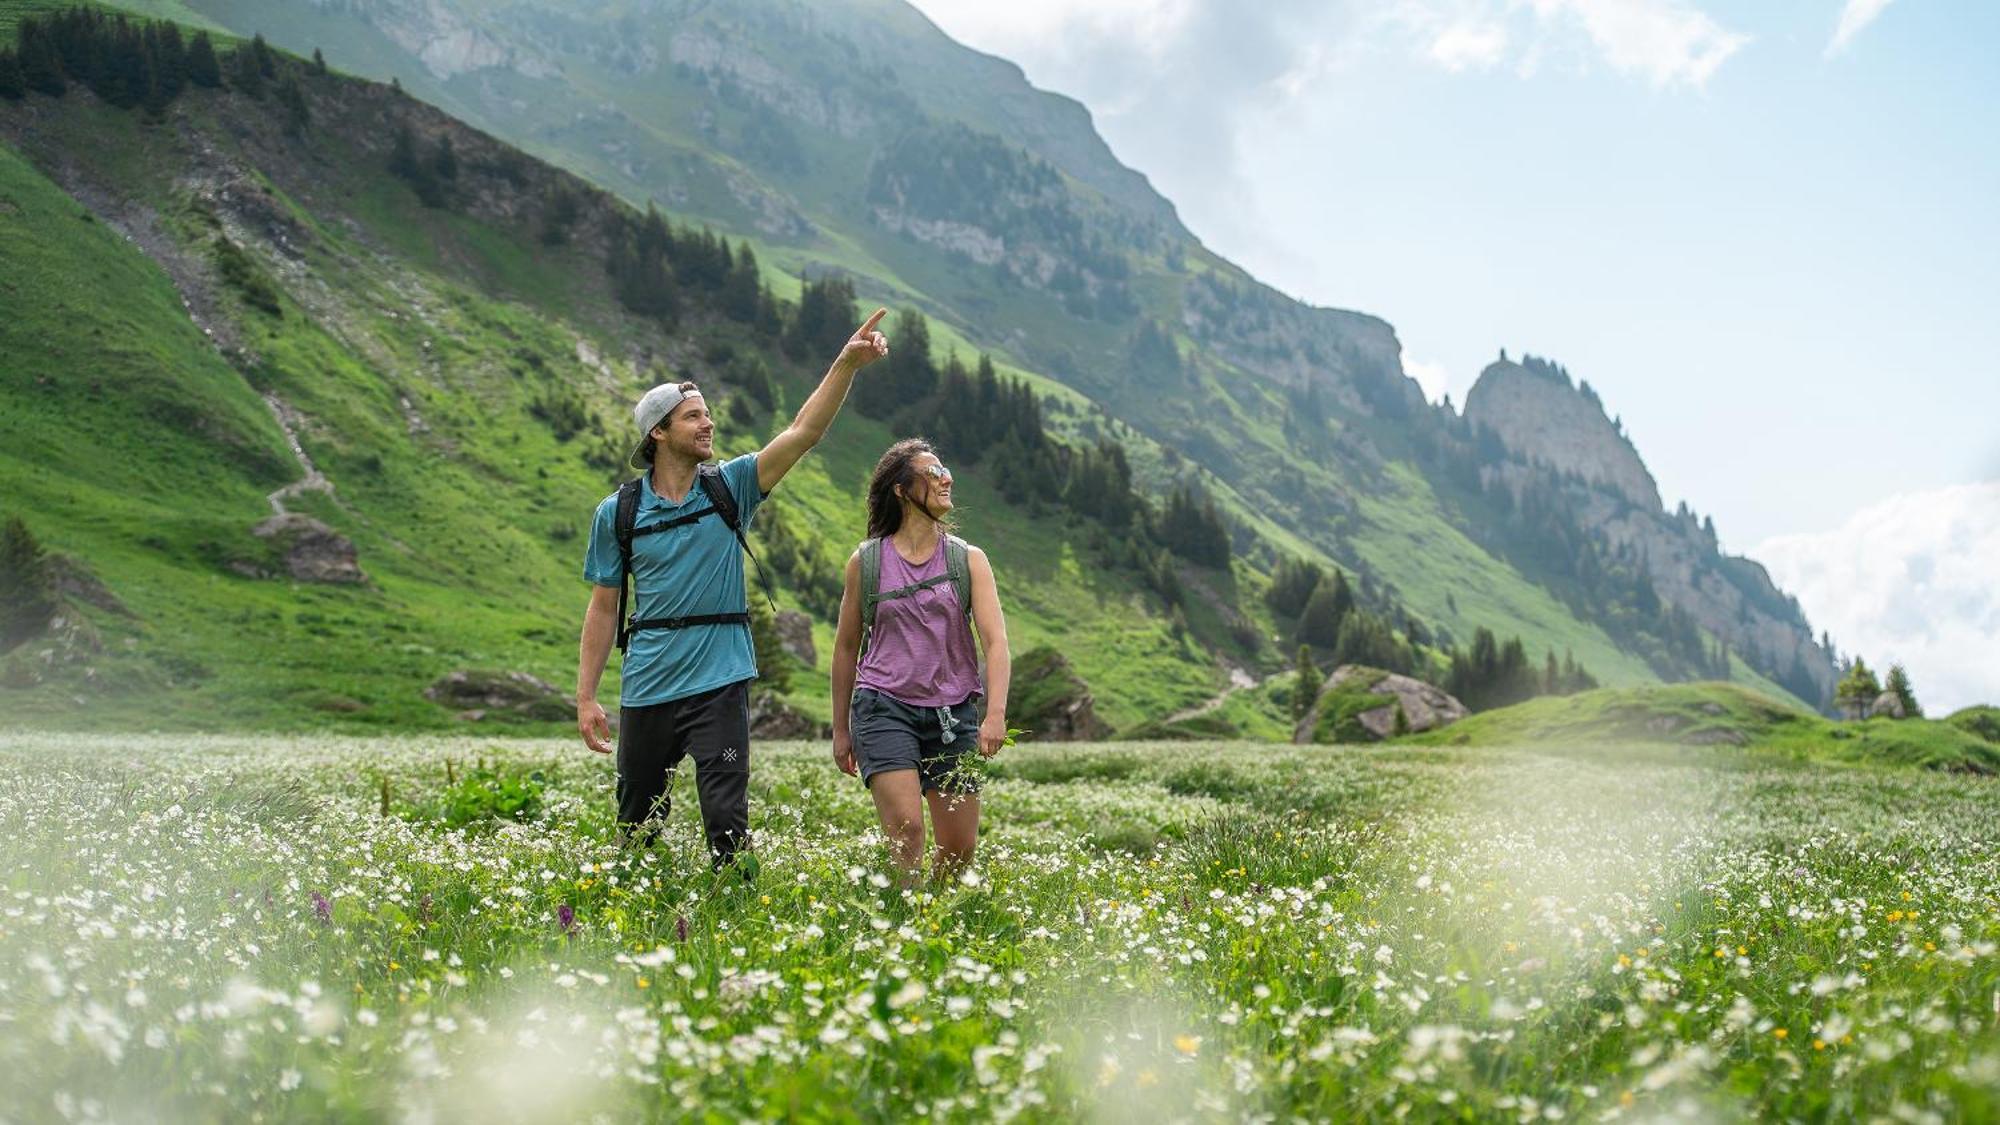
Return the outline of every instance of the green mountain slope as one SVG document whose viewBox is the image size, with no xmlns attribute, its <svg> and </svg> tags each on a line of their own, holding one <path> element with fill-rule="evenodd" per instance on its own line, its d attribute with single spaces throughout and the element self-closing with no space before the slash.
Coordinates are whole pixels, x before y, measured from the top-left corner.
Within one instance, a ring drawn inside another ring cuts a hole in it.
<svg viewBox="0 0 2000 1125">
<path fill-rule="evenodd" d="M 1474 456 L 1487 479 L 1550 458 L 1546 448 L 1480 441 L 1477 427 L 1452 411 L 1427 407 L 1403 371 L 1393 329 L 1363 314 L 1300 306 L 1204 249 L 1139 174 L 1118 164 L 1075 101 L 1030 88 L 1014 65 L 956 45 L 902 0 L 746 0 L 728 5 L 356 0 L 340 5 L 192 0 L 204 12 L 244 32 L 260 28 L 301 52 L 322 45 L 337 64 L 386 79 L 619 192 L 755 240 L 761 260 L 789 271 L 854 273 L 869 288 L 917 303 L 978 345 L 1077 390 L 1179 458 L 1137 459 L 1147 486 L 1162 494 L 1180 480 L 1200 480 L 1255 540 L 1370 573 L 1414 612 L 1463 638 L 1461 620 L 1524 636 L 1535 649 L 1567 646 L 1612 679 L 1697 676 L 1746 665 L 1804 694 L 1824 696 L 1833 665 L 1795 607 L 1700 535 L 1675 533 L 1697 572 L 1720 575 L 1745 595 L 1681 581 L 1690 563 L 1657 573 L 1577 542 L 1567 548 L 1634 571 L 1613 583 L 1543 565 L 1508 543 L 1544 537 L 1537 517 L 1487 488 L 1454 485 L 1454 460 Z M 1568 525 L 1587 529 L 1600 514 L 1587 499 L 1544 487 Z M 1460 578 L 1489 593 L 1472 614 L 1441 596 Z M 1474 545 L 1442 566 L 1426 547 L 1460 537 Z"/>
<path fill-rule="evenodd" d="M 622 211 L 609 199 L 388 89 L 279 63 L 300 78 L 311 120 L 293 137 L 277 99 L 190 89 L 156 123 L 78 91 L 0 105 L 0 248 L 8 316 L 0 319 L 0 466 L 9 514 L 23 516 L 72 584 L 98 579 L 130 615 L 74 604 L 81 628 L 58 646 L 29 646 L 7 658 L 7 711 L 21 721 L 64 725 L 450 724 L 453 711 L 423 699 L 419 689 L 456 668 L 519 670 L 567 684 L 582 603 L 580 528 L 617 473 L 632 398 L 671 368 L 723 387 L 725 453 L 756 447 L 811 385 L 824 361 L 788 360 L 769 339 L 690 296 L 673 331 L 618 311 L 604 267 L 603 233 Z M 1006 504 L 975 471 L 959 486 L 968 530 L 1009 577 L 1011 624 L 1020 648 L 1059 638 L 1073 666 L 1098 690 L 1100 714 L 1116 726 L 1204 698 L 1214 675 L 1151 600 L 1090 564 L 1075 521 Z M 788 479 L 759 522 L 782 524 L 834 561 L 860 536 L 861 487 L 890 430 L 850 409 L 823 447 Z M 273 513 L 272 493 L 289 513 L 315 518 L 352 545 L 364 582 L 329 584 L 290 580 L 284 542 L 254 533 Z M 398 123 L 453 141 L 460 168 L 450 207 L 429 208 L 385 167 Z M 559 187 L 581 201 L 570 241 L 553 248 L 523 219 Z M 774 409 L 760 409 L 722 369 L 748 355 L 762 358 L 777 376 Z M 825 714 L 824 689 L 796 675 L 798 704 Z M 282 493 L 305 475 L 286 428 L 326 486 Z"/>
<path fill-rule="evenodd" d="M 776 297 L 800 300 L 799 276 L 853 275 L 862 296 L 925 309 L 937 357 L 994 353 L 999 373 L 1033 387 L 1052 450 L 1003 449 L 961 488 L 974 538 L 1005 538 L 1027 641 L 1058 641 L 1118 727 L 1159 720 L 1220 690 L 1227 664 L 1273 670 L 1290 661 L 1296 610 L 1274 613 L 1257 594 L 1283 558 L 1316 559 L 1354 572 L 1367 607 L 1407 639 L 1464 645 L 1478 627 L 1523 636 L 1531 653 L 1566 650 L 1614 686 L 1688 674 L 1661 639 L 1670 613 L 1684 650 L 1705 653 L 1733 627 L 1730 615 L 1633 610 L 1638 579 L 1588 586 L 1508 547 L 1524 526 L 1517 511 L 1496 509 L 1486 476 L 1535 451 L 1493 448 L 1453 412 L 1427 407 L 1402 373 L 1394 331 L 1373 317 L 1294 304 L 1200 247 L 1140 176 L 1116 163 L 1075 103 L 1030 89 L 1010 64 L 963 50 L 902 3 L 659 5 L 581 12 L 532 1 L 476 9 L 370 0 L 329 8 L 189 0 L 205 20 L 326 50 L 336 65 L 403 78 L 410 90 L 622 192 L 738 234 Z M 343 629 L 309 610 L 312 635 L 358 646 L 375 630 L 420 628 L 407 664 L 370 689 L 326 690 L 334 714 L 432 722 L 440 711 L 411 699 L 410 677 L 456 666 L 531 667 L 564 684 L 579 500 L 608 486 L 624 398 L 668 371 L 731 384 L 754 356 L 794 402 L 821 362 L 779 348 L 777 324 L 734 323 L 700 292 L 673 298 L 669 325 L 629 314 L 605 263 L 639 226 L 636 213 L 386 89 L 313 74 L 302 85 L 302 129 L 273 98 L 202 92 L 178 100 L 162 119 L 109 110 L 86 93 L 0 104 L 3 133 L 162 265 L 270 418 L 290 417 L 303 451 L 331 485 L 284 502 L 353 542 L 372 592 L 397 591 L 407 603 L 358 607 Z M 951 436 L 939 397 L 913 391 L 908 408 L 850 412 L 824 453 L 831 475 L 802 471 L 772 516 L 824 571 L 859 534 L 854 492 L 874 452 L 897 431 Z M 1154 512 L 1135 530 L 1076 499 L 1080 457 L 1111 440 Z M 1168 500 L 1189 487 L 1214 498 L 1235 558 L 1226 571 L 1169 556 Z M 389 169 L 408 123 L 424 147 L 451 135 L 467 176 L 429 208 Z M 273 574 L 282 561 L 235 516 L 174 563 Z M 1726 649 L 1710 664 L 1769 691 L 1769 647 Z M 784 582 L 787 600 L 814 613 L 823 662 L 830 613 L 804 564 Z M 782 418 L 783 403 L 740 407 L 747 445 Z M 74 542 L 37 500 L 23 504 L 38 534 L 75 555 Z M 458 618 L 509 612 L 520 618 L 480 645 Z M 34 471 L 57 474 L 73 436 L 56 429 Z M 556 195 L 582 206 L 560 238 L 548 238 Z M 271 722 L 299 707 L 258 699 L 253 717 Z M 0 15 L 52 9 L 46 0 L 5 0 Z M 144 572 L 164 558 L 140 552 L 113 568 Z M 64 334 L 60 308 L 44 310 L 47 340 Z M 1481 488 L 1460 483 L 1469 456 Z"/>
</svg>

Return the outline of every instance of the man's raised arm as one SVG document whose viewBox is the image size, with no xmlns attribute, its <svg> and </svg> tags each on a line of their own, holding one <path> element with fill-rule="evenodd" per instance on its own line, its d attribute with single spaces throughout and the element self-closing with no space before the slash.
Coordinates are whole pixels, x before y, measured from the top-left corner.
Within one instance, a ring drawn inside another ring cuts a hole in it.
<svg viewBox="0 0 2000 1125">
<path fill-rule="evenodd" d="M 763 448 L 757 460 L 759 491 L 769 493 L 806 452 L 822 438 L 843 404 L 856 372 L 862 367 L 888 354 L 888 340 L 876 327 L 888 310 L 879 307 L 845 344 L 819 385 L 800 408 L 790 425 Z"/>
</svg>

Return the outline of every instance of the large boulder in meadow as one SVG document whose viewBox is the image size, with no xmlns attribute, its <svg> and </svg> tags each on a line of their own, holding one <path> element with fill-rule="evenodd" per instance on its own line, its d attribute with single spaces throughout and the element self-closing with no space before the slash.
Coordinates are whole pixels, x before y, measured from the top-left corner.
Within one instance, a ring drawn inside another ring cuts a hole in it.
<svg viewBox="0 0 2000 1125">
<path fill-rule="evenodd" d="M 361 584 L 368 580 L 358 564 L 356 549 L 351 542 L 322 521 L 297 513 L 286 513 L 272 517 L 253 527 L 253 534 L 274 544 L 282 554 L 284 563 L 291 577 L 297 581 L 326 584 Z"/>
<path fill-rule="evenodd" d="M 754 683 L 750 691 L 749 708 L 750 733 L 754 740 L 793 740 L 830 738 L 831 727 L 814 719 L 792 707 L 774 693 L 760 690 Z"/>
<path fill-rule="evenodd" d="M 574 719 L 575 703 L 570 695 L 528 673 L 515 671 L 456 670 L 442 677 L 425 690 L 425 696 L 438 704 L 456 710 L 461 718 L 471 721 L 493 718 L 505 718 L 555 722 Z"/>
<path fill-rule="evenodd" d="M 1867 712 L 1869 717 L 1880 717 L 1900 720 L 1908 717 L 1901 698 L 1896 692 L 1884 690 L 1869 705 Z"/>
<path fill-rule="evenodd" d="M 1459 700 L 1437 687 L 1416 678 L 1359 665 L 1343 665 L 1335 669 L 1322 684 L 1315 701 L 1294 729 L 1295 743 L 1379 741 L 1400 733 L 1414 733 L 1445 726 L 1469 715 L 1469 711 Z M 1400 728 L 1396 717 L 1400 709 L 1402 720 Z"/>
<path fill-rule="evenodd" d="M 777 611 L 774 618 L 774 626 L 781 648 L 808 670 L 817 666 L 817 656 L 812 627 L 812 619 L 803 612 L 788 609 Z"/>
<path fill-rule="evenodd" d="M 1007 720 L 1010 726 L 1028 731 L 1032 741 L 1086 741 L 1106 738 L 1111 728 L 1094 714 L 1094 697 L 1089 687 L 1060 652 L 1049 646 L 1040 646 L 1014 658 Z"/>
</svg>

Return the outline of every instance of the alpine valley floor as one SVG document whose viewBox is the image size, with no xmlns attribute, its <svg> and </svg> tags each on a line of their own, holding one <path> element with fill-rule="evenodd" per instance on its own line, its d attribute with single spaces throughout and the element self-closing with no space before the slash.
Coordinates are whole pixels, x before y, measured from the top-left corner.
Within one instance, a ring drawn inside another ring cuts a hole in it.
<svg viewBox="0 0 2000 1125">
<path fill-rule="evenodd" d="M 810 744 L 760 744 L 753 788 L 754 879 L 708 874 L 686 782 L 660 847 L 622 853 L 612 834 L 609 763 L 566 741 L 10 734 L 0 735 L 0 1049 L 18 1119 L 1019 1120 L 1415 1119 L 1990 1120 L 2000 1112 L 2000 780 L 1966 774 L 1774 760 L 1737 751 L 1628 745 L 1330 748 L 1201 743 L 1021 746 L 996 759 L 986 778 L 986 836 L 975 872 L 942 889 L 904 892 L 886 874 L 865 793 Z"/>
</svg>

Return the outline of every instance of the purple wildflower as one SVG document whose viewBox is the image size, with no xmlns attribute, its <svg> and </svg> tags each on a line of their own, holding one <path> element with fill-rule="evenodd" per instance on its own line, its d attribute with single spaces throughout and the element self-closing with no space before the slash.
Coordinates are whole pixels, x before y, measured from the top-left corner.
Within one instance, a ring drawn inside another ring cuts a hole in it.
<svg viewBox="0 0 2000 1125">
<path fill-rule="evenodd" d="M 315 915 L 322 924 L 327 924 L 331 922 L 331 903 L 320 893 L 315 891 L 311 894 Z"/>
<path fill-rule="evenodd" d="M 557 907 L 557 919 L 561 928 L 573 937 L 576 931 L 574 911 L 570 905 L 563 903 Z"/>
<path fill-rule="evenodd" d="M 688 935 L 688 922 L 685 914 L 676 916 L 675 933 L 677 942 L 686 942 Z"/>
</svg>

